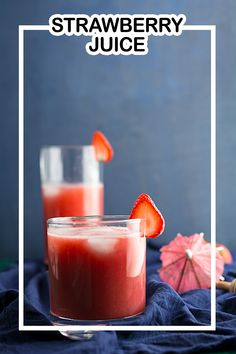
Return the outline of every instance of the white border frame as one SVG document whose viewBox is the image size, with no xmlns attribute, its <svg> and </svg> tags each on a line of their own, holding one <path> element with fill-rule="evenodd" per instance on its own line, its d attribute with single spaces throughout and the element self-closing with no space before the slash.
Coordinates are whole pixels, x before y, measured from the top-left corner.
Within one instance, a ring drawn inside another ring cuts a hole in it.
<svg viewBox="0 0 236 354">
<path fill-rule="evenodd" d="M 90 325 L 82 326 L 73 325 L 69 326 L 63 326 L 63 331 L 70 330 L 116 331 L 144 331 L 173 331 L 214 331 L 216 328 L 216 290 L 215 286 L 216 268 L 216 257 L 215 253 L 216 241 L 216 25 L 185 25 L 182 30 L 191 31 L 210 31 L 211 37 L 211 324 L 204 326 L 135 326 L 131 325 L 121 326 L 95 326 Z M 24 31 L 49 31 L 49 25 L 20 25 L 19 28 L 19 331 L 57 331 L 62 329 L 62 326 L 50 326 L 24 325 Z"/>
</svg>

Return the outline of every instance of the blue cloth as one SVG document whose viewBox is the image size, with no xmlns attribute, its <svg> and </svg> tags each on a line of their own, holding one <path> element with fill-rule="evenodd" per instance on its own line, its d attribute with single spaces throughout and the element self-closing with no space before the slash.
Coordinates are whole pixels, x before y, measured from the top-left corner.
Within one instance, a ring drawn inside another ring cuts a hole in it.
<svg viewBox="0 0 236 354">
<path fill-rule="evenodd" d="M 148 332 L 98 332 L 90 341 L 73 341 L 66 338 L 57 332 L 18 332 L 18 293 L 17 288 L 18 272 L 16 264 L 0 274 L 0 353 L 32 353 L 36 354 L 47 353 L 66 353 L 70 354 L 89 353 L 141 353 L 176 353 L 180 354 L 197 352 L 207 350 L 232 350 L 236 348 L 236 294 L 225 292 L 217 289 L 217 330 L 210 332 L 173 332 L 152 331 Z M 133 320 L 132 324 L 147 325 L 206 325 L 210 323 L 210 290 L 197 290 L 188 292 L 180 296 L 167 284 L 160 281 L 157 270 L 160 266 L 159 251 L 156 241 L 148 241 L 147 264 L 147 306 L 144 314 Z M 41 260 L 25 263 L 25 324 L 49 325 L 48 312 L 49 307 L 48 296 L 47 272 Z M 236 277 L 236 262 L 233 264 L 225 267 L 226 278 L 230 280 Z"/>
</svg>

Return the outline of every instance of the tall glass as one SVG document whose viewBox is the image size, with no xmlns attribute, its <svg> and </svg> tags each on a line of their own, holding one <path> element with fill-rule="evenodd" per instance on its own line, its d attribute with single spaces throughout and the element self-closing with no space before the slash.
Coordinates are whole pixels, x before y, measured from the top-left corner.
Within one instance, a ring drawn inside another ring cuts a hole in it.
<svg viewBox="0 0 236 354">
<path fill-rule="evenodd" d="M 48 246 L 49 268 L 50 302 L 51 313 L 56 324 L 103 324 L 113 320 L 131 317 L 144 312 L 146 297 L 146 239 L 144 235 L 144 223 L 142 219 L 130 219 L 126 216 L 91 216 L 85 217 L 53 218 L 48 220 Z M 63 333 L 63 327 L 61 333 L 74 338 L 80 337 L 81 333 Z"/>
<path fill-rule="evenodd" d="M 104 190 L 102 174 L 102 165 L 96 160 L 94 147 L 91 145 L 86 146 L 47 146 L 42 148 L 40 155 L 40 166 L 44 220 L 45 231 L 44 234 L 44 259 L 47 264 L 47 219 L 55 217 L 94 215 L 102 215 L 104 212 Z"/>
</svg>

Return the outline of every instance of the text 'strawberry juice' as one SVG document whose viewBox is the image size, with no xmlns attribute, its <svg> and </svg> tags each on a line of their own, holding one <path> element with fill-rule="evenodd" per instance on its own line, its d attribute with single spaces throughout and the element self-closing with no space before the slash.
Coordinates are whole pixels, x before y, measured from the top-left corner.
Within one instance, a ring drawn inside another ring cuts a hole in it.
<svg viewBox="0 0 236 354">
<path fill-rule="evenodd" d="M 76 320 L 109 320 L 133 316 L 144 311 L 146 298 L 146 240 L 140 228 L 140 219 L 136 219 L 112 222 L 104 221 L 104 218 L 93 218 L 57 218 L 49 220 L 48 231 L 48 243 L 50 295 L 51 312 L 55 317 Z"/>
<path fill-rule="evenodd" d="M 42 184 L 42 191 L 43 205 L 45 224 L 45 252 L 47 255 L 47 227 L 46 222 L 49 218 L 65 216 L 74 216 L 97 215 L 102 215 L 104 212 L 103 199 L 104 201 L 104 188 L 102 183 L 90 184 L 81 183 L 79 184 L 63 184 L 59 185 L 55 184 Z"/>
</svg>

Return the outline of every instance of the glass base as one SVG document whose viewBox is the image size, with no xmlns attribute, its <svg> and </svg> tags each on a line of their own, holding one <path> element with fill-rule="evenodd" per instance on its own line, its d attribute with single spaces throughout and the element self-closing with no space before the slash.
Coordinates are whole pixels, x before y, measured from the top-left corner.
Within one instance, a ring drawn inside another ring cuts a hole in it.
<svg viewBox="0 0 236 354">
<path fill-rule="evenodd" d="M 87 330 L 81 331 L 66 331 L 60 330 L 62 331 L 59 331 L 62 335 L 70 339 L 75 340 L 89 340 L 93 338 L 95 334 L 95 331 L 85 331 Z"/>
<path fill-rule="evenodd" d="M 57 326 L 61 326 L 62 329 L 58 331 L 62 334 L 62 335 L 73 340 L 90 340 L 96 333 L 95 331 L 87 330 L 63 330 L 63 327 L 69 325 L 69 326 L 74 325 L 85 325 L 94 324 L 94 321 L 91 321 L 91 323 L 85 322 L 85 321 L 62 318 L 50 314 L 50 320 L 53 325 Z"/>
<path fill-rule="evenodd" d="M 57 326 L 61 326 L 61 330 L 58 331 L 64 336 L 73 340 L 89 340 L 93 338 L 96 334 L 97 331 L 87 330 L 63 330 L 63 326 L 80 325 L 80 326 L 91 325 L 98 325 L 96 326 L 103 325 L 103 326 L 110 325 L 119 325 L 122 323 L 124 326 L 124 319 L 125 321 L 125 325 L 134 324 L 135 318 L 139 316 L 139 315 L 144 312 L 141 312 L 128 317 L 123 318 L 108 320 L 88 320 L 90 321 L 79 320 L 69 319 L 55 316 L 55 315 L 50 314 L 50 320 L 53 325 Z"/>
</svg>

